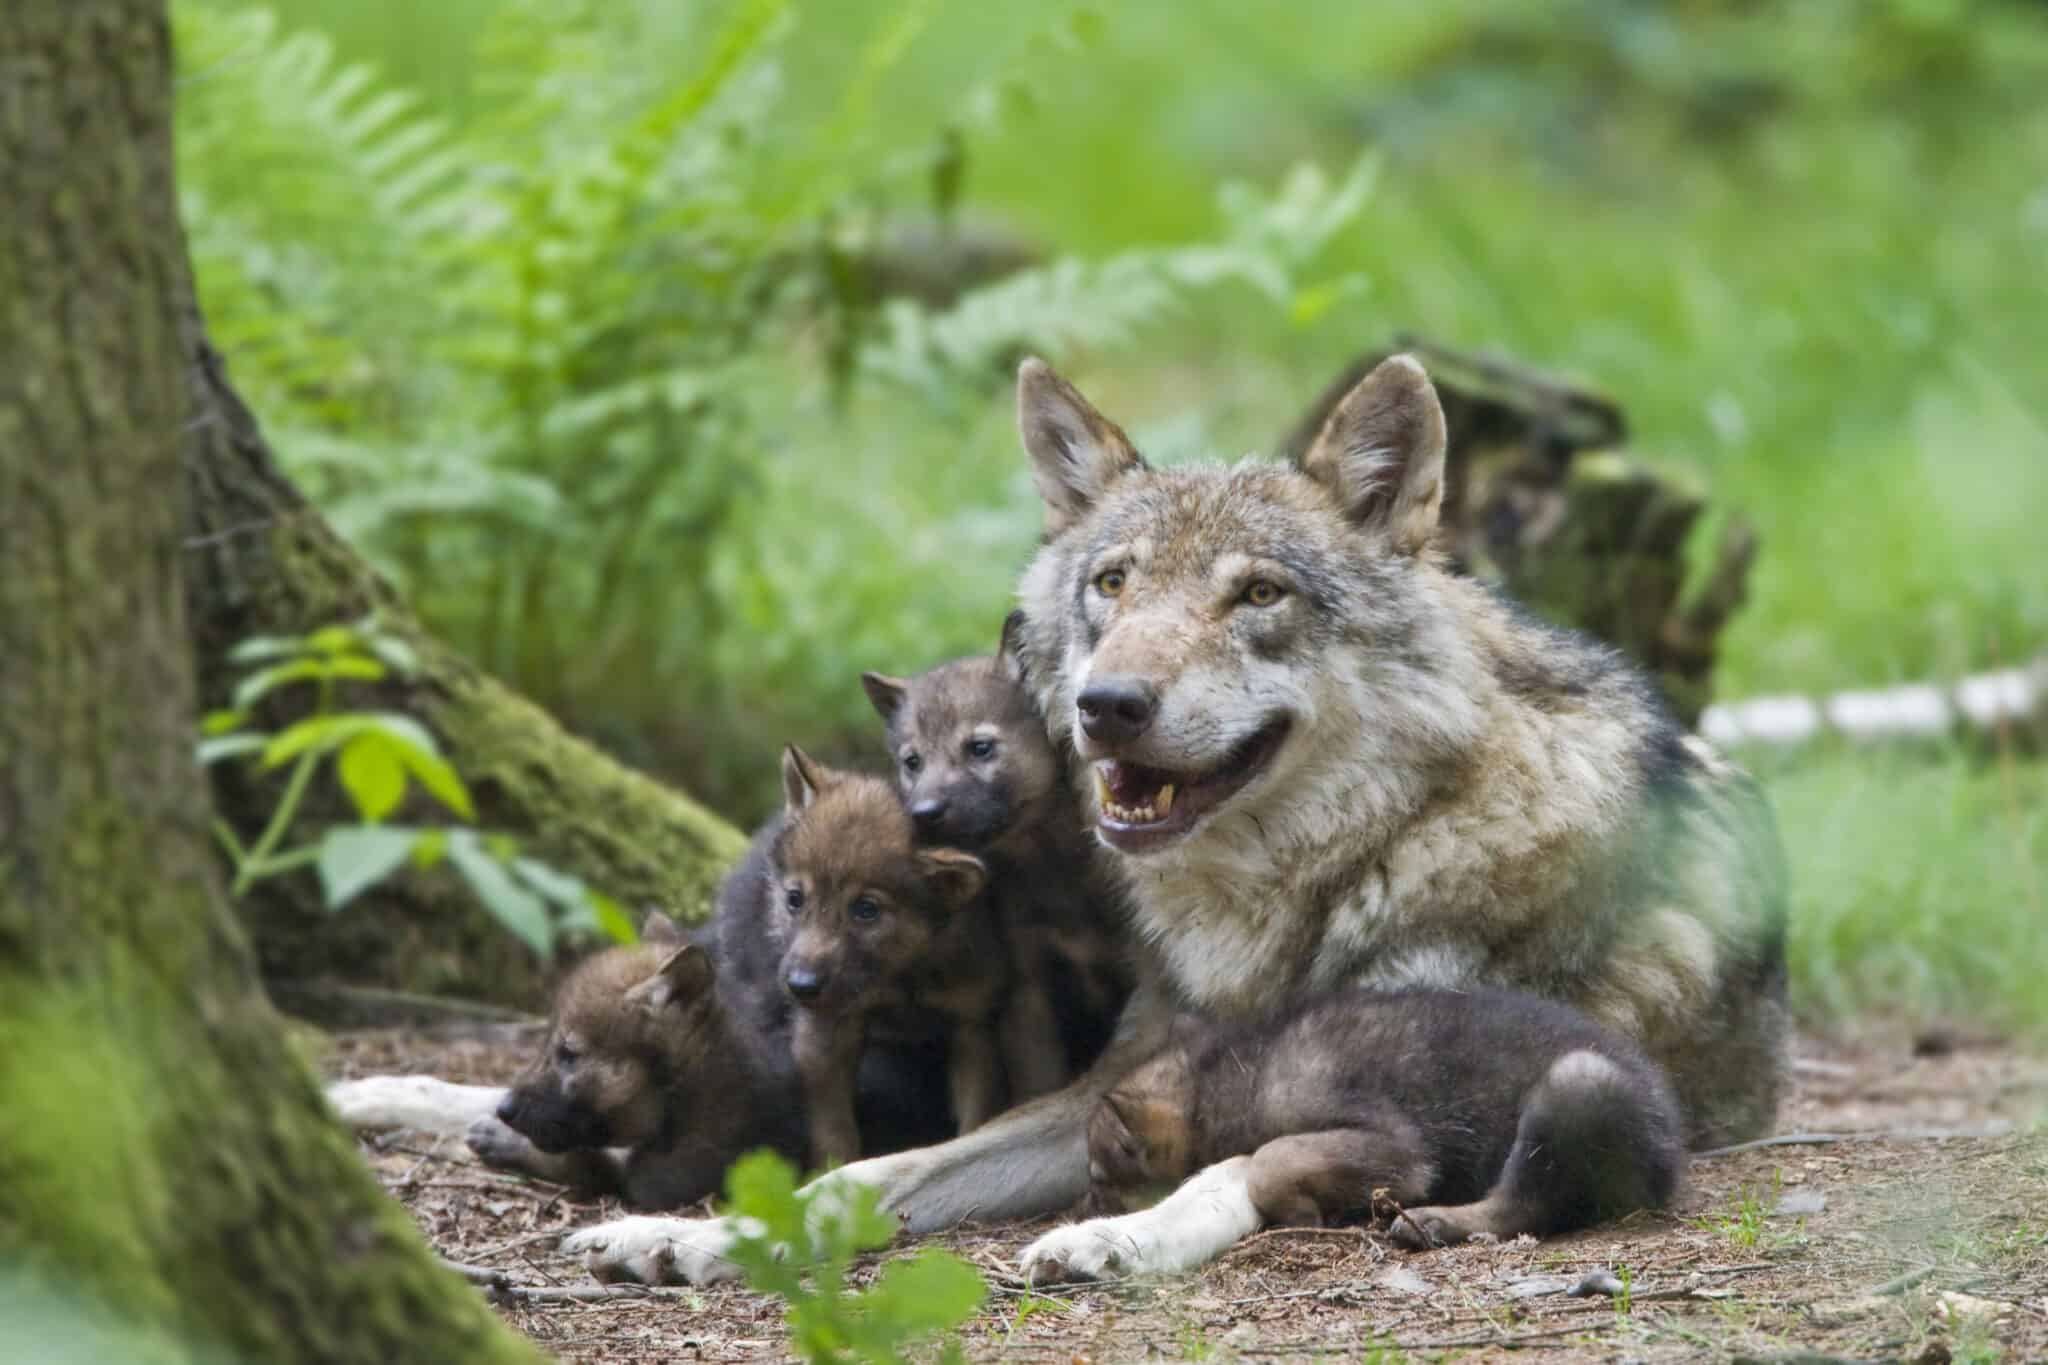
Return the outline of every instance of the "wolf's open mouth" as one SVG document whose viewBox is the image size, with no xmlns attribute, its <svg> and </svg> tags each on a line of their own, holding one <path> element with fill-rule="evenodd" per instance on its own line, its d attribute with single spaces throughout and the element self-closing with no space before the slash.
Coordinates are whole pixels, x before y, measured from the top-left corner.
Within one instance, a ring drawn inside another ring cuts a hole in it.
<svg viewBox="0 0 2048 1365">
<path fill-rule="evenodd" d="M 1215 768 L 1199 774 L 1178 773 L 1113 759 L 1102 760 L 1094 766 L 1099 830 L 1105 841 L 1122 851 L 1137 852 L 1161 846 L 1188 832 L 1202 815 L 1222 803 L 1257 776 L 1281 747 L 1291 722 L 1283 715 L 1268 722 L 1238 746 Z"/>
</svg>

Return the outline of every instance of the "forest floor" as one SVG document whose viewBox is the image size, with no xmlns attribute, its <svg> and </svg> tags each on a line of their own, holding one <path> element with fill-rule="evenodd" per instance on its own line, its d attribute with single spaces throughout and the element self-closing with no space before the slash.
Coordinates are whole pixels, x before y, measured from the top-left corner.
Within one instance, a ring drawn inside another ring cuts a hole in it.
<svg viewBox="0 0 2048 1365">
<path fill-rule="evenodd" d="M 1549 1241 L 1476 1245 L 1411 1255 L 1366 1229 L 1267 1231 L 1193 1276 L 1029 1294 L 1014 1276 L 1014 1256 L 1045 1223 L 966 1229 L 937 1240 L 980 1267 L 992 1292 L 960 1337 L 968 1358 L 1070 1362 L 1461 1359 L 1677 1360 L 1981 1362 L 2048 1358 L 2048 1062 L 1995 1041 L 1933 1037 L 1918 1042 L 1802 1039 L 1794 1093 L 1781 1115 L 1782 1144 L 1694 1160 L 1686 1188 L 1672 1210 Z M 365 1140 L 366 1158 L 447 1259 L 504 1273 L 490 1295 L 510 1323 L 565 1361 L 754 1361 L 785 1356 L 780 1303 L 738 1286 L 670 1290 L 600 1289 L 580 1264 L 553 1251 L 555 1236 L 620 1211 L 570 1200 L 561 1189 L 481 1168 L 460 1143 L 401 1133 Z M 383 1032 L 338 1035 L 325 1063 L 332 1077 L 422 1071 L 453 1080 L 502 1083 L 518 1071 L 538 1036 L 510 1026 L 486 1041 Z M 1568 1291 L 1601 1269 L 1625 1283 L 1623 1296 L 1573 1297 Z"/>
</svg>

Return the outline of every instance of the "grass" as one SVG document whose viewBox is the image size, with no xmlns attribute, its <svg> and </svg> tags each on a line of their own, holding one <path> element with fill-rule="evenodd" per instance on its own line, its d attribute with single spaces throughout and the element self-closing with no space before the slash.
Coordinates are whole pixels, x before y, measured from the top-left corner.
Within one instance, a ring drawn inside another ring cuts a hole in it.
<svg viewBox="0 0 2048 1365">
<path fill-rule="evenodd" d="M 865 115 L 873 127 L 934 129 L 962 112 L 946 104 L 962 70 L 1010 80 L 1012 114 L 968 123 L 969 209 L 1062 248 L 1104 251 L 1209 232 L 1220 180 L 1262 178 L 1302 156 L 1340 165 L 1370 139 L 1384 158 L 1366 228 L 1339 244 L 1326 268 L 1366 274 L 1368 293 L 1307 322 L 1231 297 L 1203 305 L 1135 353 L 1079 359 L 1078 378 L 1147 445 L 1230 453 L 1267 445 L 1339 365 L 1399 327 L 1508 352 L 1596 379 L 1626 404 L 1638 453 L 1692 474 L 1759 529 L 1764 549 L 1717 675 L 1724 695 L 1864 686 L 2006 664 L 2048 646 L 2048 318 L 2035 283 L 2048 274 L 2048 105 L 1921 83 L 1855 86 L 1863 47 L 1823 47 L 1805 70 L 1846 73 L 1838 87 L 1817 80 L 1753 135 L 1674 130 L 1676 99 L 1624 61 L 1582 81 L 1546 84 L 1540 59 L 1599 61 L 1593 28 L 1479 76 L 1457 64 L 1476 26 L 1527 26 L 1538 9 L 1464 1 L 1407 9 L 1313 0 L 1258 18 L 1228 0 L 1103 10 L 1091 36 L 1045 7 L 806 5 L 787 48 L 790 120 L 820 116 L 804 98 L 893 11 L 911 45 Z M 863 667 L 899 671 L 986 646 L 1037 522 L 1003 401 L 983 410 L 949 418 L 878 405 L 835 419 L 796 414 L 763 469 L 752 513 L 705 585 L 755 628 L 743 638 L 771 698 L 730 730 L 746 753 L 790 735 L 866 735 L 869 717 L 846 678 Z M 2048 959 L 2048 772 L 1944 749 L 1877 753 L 1827 749 L 1763 763 L 1794 865 L 1791 959 L 1801 1011 L 1822 1023 L 1856 1011 L 1965 1019 L 2048 1037 L 2048 1000 L 2031 965 Z M 489 105 L 464 77 L 467 46 L 504 0 L 280 0 L 287 23 L 317 25 L 458 120 Z M 1684 46 L 1700 69 L 1754 58 L 1734 18 Z M 1824 18 L 1768 37 L 1767 45 L 1835 42 Z M 2040 49 L 2000 39 L 2022 89 Z M 1552 96 L 1597 86 L 1591 112 Z M 1558 8 L 1595 20 L 1624 6 Z M 1679 91 L 1692 68 L 1655 69 Z"/>
</svg>

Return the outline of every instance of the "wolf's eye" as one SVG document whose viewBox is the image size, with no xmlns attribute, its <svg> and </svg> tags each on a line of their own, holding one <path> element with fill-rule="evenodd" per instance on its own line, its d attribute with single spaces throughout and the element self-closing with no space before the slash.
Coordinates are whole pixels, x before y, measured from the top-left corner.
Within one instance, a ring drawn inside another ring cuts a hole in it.
<svg viewBox="0 0 2048 1365">
<path fill-rule="evenodd" d="M 982 760 L 990 757 L 995 753 L 996 745 L 994 740 L 986 738 L 974 738 L 969 741 L 966 747 L 967 754 L 974 759 Z"/>
<path fill-rule="evenodd" d="M 880 908 L 875 900 L 867 896 L 861 896 L 854 899 L 849 906 L 849 913 L 852 919 L 859 922 L 871 922 L 879 918 Z"/>
<path fill-rule="evenodd" d="M 903 756 L 902 765 L 905 771 L 913 774 L 919 772 L 923 766 L 921 756 L 914 752 Z"/>
<path fill-rule="evenodd" d="M 1094 588 L 1105 597 L 1117 597 L 1125 587 L 1125 573 L 1118 569 L 1109 569 L 1098 574 L 1093 581 Z"/>
<path fill-rule="evenodd" d="M 805 893 L 801 887 L 792 886 L 786 889 L 784 900 L 786 907 L 792 912 L 800 911 L 805 903 Z"/>
<path fill-rule="evenodd" d="M 1256 607 L 1269 607 L 1278 603 L 1285 595 L 1285 590 L 1271 580 L 1259 579 L 1249 584 L 1244 591 L 1241 600 L 1247 604 Z"/>
</svg>

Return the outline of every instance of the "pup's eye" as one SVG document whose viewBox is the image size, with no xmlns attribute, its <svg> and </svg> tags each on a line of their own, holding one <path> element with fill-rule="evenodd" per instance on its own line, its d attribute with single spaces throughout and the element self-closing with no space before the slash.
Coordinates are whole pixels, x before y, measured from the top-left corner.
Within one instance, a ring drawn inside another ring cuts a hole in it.
<svg viewBox="0 0 2048 1365">
<path fill-rule="evenodd" d="M 969 756 L 976 759 L 986 759 L 992 756 L 997 748 L 994 740 L 986 738 L 974 738 L 967 743 L 966 750 Z"/>
<path fill-rule="evenodd" d="M 801 887 L 792 886 L 786 889 L 784 900 L 787 908 L 793 912 L 800 911 L 805 903 L 805 893 Z"/>
<path fill-rule="evenodd" d="M 880 916 L 880 908 L 876 901 L 867 896 L 861 896 L 854 899 L 849 906 L 849 913 L 852 919 L 859 922 L 872 922 Z"/>
<path fill-rule="evenodd" d="M 913 774 L 921 770 L 923 766 L 921 756 L 913 752 L 903 757 L 902 764 L 904 770 Z"/>
<path fill-rule="evenodd" d="M 1109 569 L 1098 574 L 1093 581 L 1094 588 L 1105 597 L 1117 597 L 1125 587 L 1125 573 L 1118 569 Z"/>
<path fill-rule="evenodd" d="M 577 1049 L 564 1041 L 556 1046 L 556 1061 L 563 1066 L 571 1066 L 578 1060 L 579 1056 Z"/>
<path fill-rule="evenodd" d="M 1243 592 L 1241 600 L 1247 604 L 1256 607 L 1269 607 L 1278 603 L 1286 594 L 1284 589 L 1270 580 L 1258 579 L 1249 584 Z"/>
</svg>

